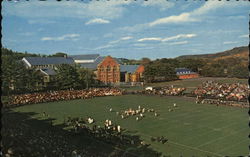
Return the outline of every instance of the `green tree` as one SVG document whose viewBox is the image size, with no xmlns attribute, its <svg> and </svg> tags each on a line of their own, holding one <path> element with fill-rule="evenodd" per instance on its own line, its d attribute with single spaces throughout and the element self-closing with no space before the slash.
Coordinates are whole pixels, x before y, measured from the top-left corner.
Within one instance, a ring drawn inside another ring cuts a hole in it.
<svg viewBox="0 0 250 157">
<path fill-rule="evenodd" d="M 87 69 L 83 68 L 79 68 L 77 71 L 79 76 L 79 80 L 81 85 L 81 87 L 86 87 L 87 89 L 95 83 L 94 76 L 95 78 L 95 76 L 92 70 Z"/>
<path fill-rule="evenodd" d="M 61 52 L 58 52 L 50 56 L 53 57 L 62 57 L 69 56 L 65 53 Z"/>
<path fill-rule="evenodd" d="M 74 66 L 67 64 L 64 64 L 57 66 L 56 84 L 59 89 L 66 89 L 75 88 L 79 87 L 80 84 L 79 79 L 79 73 L 78 75 L 77 70 Z"/>
<path fill-rule="evenodd" d="M 206 63 L 205 60 L 199 59 L 194 59 L 188 58 L 190 59 L 182 59 L 180 62 L 179 67 L 187 68 L 190 69 L 195 72 L 199 72 L 199 69 L 203 67 L 205 64 Z"/>
<path fill-rule="evenodd" d="M 141 59 L 141 64 L 145 65 L 149 63 L 151 60 L 148 58 L 145 57 Z"/>
<path fill-rule="evenodd" d="M 145 66 L 144 77 L 146 82 L 164 81 L 168 81 L 177 79 L 176 73 L 175 72 L 175 68 L 170 64 L 166 63 L 162 63 L 158 61 L 153 61 L 155 62 L 151 62 Z"/>
</svg>

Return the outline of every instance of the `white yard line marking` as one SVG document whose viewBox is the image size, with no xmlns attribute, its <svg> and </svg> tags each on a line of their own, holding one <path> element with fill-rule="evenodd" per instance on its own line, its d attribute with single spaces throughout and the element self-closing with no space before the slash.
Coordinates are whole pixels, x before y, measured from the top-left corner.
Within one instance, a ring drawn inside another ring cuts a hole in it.
<svg viewBox="0 0 250 157">
<path fill-rule="evenodd" d="M 188 146 L 183 144 L 175 143 L 177 142 L 167 141 L 170 143 L 180 146 L 195 150 L 199 150 L 198 151 L 207 153 L 219 156 L 223 157 L 224 155 L 212 152 L 204 150 L 194 147 Z"/>
<path fill-rule="evenodd" d="M 244 142 L 250 140 L 248 139 L 246 140 L 244 140 L 239 142 L 235 144 L 220 150 L 220 152 L 222 152 L 236 146 L 237 145 L 238 145 Z"/>
<path fill-rule="evenodd" d="M 207 117 L 200 120 L 202 121 L 210 119 L 214 119 L 216 117 L 212 116 L 205 116 Z M 168 120 L 168 123 L 167 124 L 175 123 L 179 123 L 181 122 L 177 120 Z M 198 128 L 202 128 L 202 127 L 210 129 L 215 129 L 204 125 L 198 125 Z M 186 120 L 194 117 L 196 115 L 194 114 L 193 113 L 194 116 L 191 116 L 184 119 Z M 215 124 L 220 123 L 225 120 L 223 119 L 220 121 L 216 121 Z M 163 125 L 161 124 L 156 124 L 158 125 L 154 125 L 151 127 L 156 127 L 160 125 Z M 174 126 L 176 127 L 172 127 L 168 130 L 174 129 L 172 128 L 180 127 L 178 126 Z M 160 118 L 162 119 L 158 118 L 159 120 L 163 120 L 168 118 Z M 180 115 L 178 118 L 181 117 Z M 228 125 L 230 126 L 233 124 Z M 170 118 L 172 119 L 172 117 Z M 226 127 L 228 127 L 227 125 Z"/>
<path fill-rule="evenodd" d="M 199 148 L 201 147 L 209 144 L 219 140 L 229 136 L 231 136 L 241 131 L 247 129 L 245 128 L 243 129 L 242 129 L 238 131 L 228 135 L 224 136 L 221 137 L 214 140 L 209 141 L 198 146 L 196 147 Z"/>
<path fill-rule="evenodd" d="M 189 146 L 182 144 L 178 143 L 168 140 L 168 143 L 174 144 L 180 146 L 185 147 L 190 149 L 195 150 L 202 152 L 211 154 L 223 157 L 224 155 L 212 152 L 200 149 L 195 147 Z M 139 133 L 142 134 L 145 136 L 150 137 L 148 138 L 154 137 L 143 133 Z"/>
<path fill-rule="evenodd" d="M 223 129 L 227 128 L 236 124 L 238 124 L 238 122 L 234 122 L 236 123 L 231 123 L 230 125 L 224 126 L 220 128 L 217 129 Z M 196 137 L 203 136 L 209 134 L 210 132 L 214 132 L 214 130 L 209 130 L 211 131 L 205 132 L 202 134 L 197 135 Z M 200 124 L 198 128 L 204 128 L 202 127 L 206 128 L 206 126 L 201 125 Z M 190 140 L 185 140 L 187 139 L 191 139 L 194 137 L 188 137 L 190 138 L 186 138 L 184 141 L 186 141 L 186 142 Z M 207 128 L 209 128 L 208 126 Z M 196 127 L 195 129 L 197 129 Z M 213 129 L 214 129 L 214 128 L 213 127 Z"/>
</svg>

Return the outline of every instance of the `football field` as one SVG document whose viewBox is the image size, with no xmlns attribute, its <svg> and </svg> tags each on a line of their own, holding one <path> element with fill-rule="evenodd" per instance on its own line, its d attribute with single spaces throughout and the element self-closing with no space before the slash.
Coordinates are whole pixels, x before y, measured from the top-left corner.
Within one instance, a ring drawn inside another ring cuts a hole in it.
<svg viewBox="0 0 250 157">
<path fill-rule="evenodd" d="M 126 129 L 125 132 L 132 135 L 137 135 L 144 141 L 150 145 L 149 147 L 156 151 L 161 153 L 166 156 L 227 156 L 248 156 L 248 145 L 250 144 L 248 138 L 249 131 L 248 124 L 248 109 L 244 108 L 231 107 L 227 106 L 220 106 L 205 104 L 196 104 L 193 98 L 179 97 L 164 97 L 156 96 L 134 95 L 124 95 L 122 96 L 117 96 L 99 97 L 91 99 L 81 100 L 62 101 L 22 106 L 12 109 L 16 112 L 24 113 L 29 112 L 33 112 L 35 113 L 32 118 L 39 119 L 45 119 L 42 115 L 43 112 L 47 113 L 53 119 L 53 125 L 58 125 L 63 123 L 65 117 L 93 117 L 97 125 L 103 126 L 106 119 L 110 119 L 113 123 L 121 125 L 122 128 Z M 135 109 L 139 106 L 146 108 L 152 108 L 160 115 L 156 117 L 153 113 L 147 112 L 144 114 L 145 116 L 142 120 L 136 121 L 136 116 L 131 116 L 127 118 L 123 119 L 115 113 L 130 108 Z M 168 140 L 168 142 L 164 144 L 157 142 L 152 142 L 150 139 L 158 136 L 165 136 Z M 172 107 L 175 102 L 178 107 Z M 112 112 L 108 111 L 112 107 Z M 169 109 L 174 109 L 170 113 Z"/>
</svg>

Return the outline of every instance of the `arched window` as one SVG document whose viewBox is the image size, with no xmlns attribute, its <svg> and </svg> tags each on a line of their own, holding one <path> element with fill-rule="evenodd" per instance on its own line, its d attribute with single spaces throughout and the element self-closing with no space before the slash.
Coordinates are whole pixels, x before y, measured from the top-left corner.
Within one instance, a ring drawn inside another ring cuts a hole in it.
<svg viewBox="0 0 250 157">
<path fill-rule="evenodd" d="M 101 66 L 99 66 L 99 70 L 102 71 L 103 71 L 103 67 Z"/>
<path fill-rule="evenodd" d="M 110 66 L 107 66 L 107 71 L 110 71 L 111 70 Z"/>
</svg>

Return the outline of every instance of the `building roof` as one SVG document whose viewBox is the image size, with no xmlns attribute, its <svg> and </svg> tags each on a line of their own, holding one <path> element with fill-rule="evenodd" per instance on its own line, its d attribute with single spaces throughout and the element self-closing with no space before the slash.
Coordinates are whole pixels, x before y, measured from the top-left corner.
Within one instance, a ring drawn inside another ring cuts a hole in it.
<svg viewBox="0 0 250 157">
<path fill-rule="evenodd" d="M 59 64 L 74 64 L 74 60 L 72 58 L 66 57 L 68 58 L 62 57 L 24 57 L 25 60 L 31 65 L 47 65 L 54 64 L 52 65 Z"/>
<path fill-rule="evenodd" d="M 80 63 L 79 65 L 83 68 L 94 69 L 92 70 L 97 69 L 97 65 L 101 62 L 102 62 L 105 57 L 100 56 L 98 57 L 97 57 L 93 63 Z"/>
<path fill-rule="evenodd" d="M 41 72 L 47 75 L 56 75 L 56 73 L 53 69 L 49 68 L 44 68 L 39 70 L 41 71 Z"/>
<path fill-rule="evenodd" d="M 119 65 L 118 61 L 116 61 L 118 60 L 110 56 L 106 56 L 100 63 L 99 65 L 102 66 L 115 66 Z"/>
<path fill-rule="evenodd" d="M 74 64 L 75 62 L 75 60 L 82 60 L 87 62 L 83 63 L 85 62 L 80 63 L 82 62 L 77 63 L 82 67 L 84 68 L 93 69 L 91 70 L 97 69 L 98 64 L 102 62 L 106 57 L 105 56 L 101 56 L 98 54 L 88 54 L 84 55 L 72 55 L 68 57 L 25 57 L 22 59 L 25 64 L 26 64 L 30 67 L 36 65 L 49 65 L 68 64 Z M 113 58 L 118 64 L 122 64 L 122 62 L 121 60 L 117 58 Z"/>
<path fill-rule="evenodd" d="M 197 74 L 191 70 L 187 68 L 177 68 L 175 69 L 176 75 L 182 75 L 193 74 Z"/>
<path fill-rule="evenodd" d="M 140 65 L 120 65 L 120 72 L 124 72 L 131 73 L 137 72 L 136 71 L 139 66 Z"/>
<path fill-rule="evenodd" d="M 73 58 L 75 60 L 95 60 L 96 59 L 101 55 L 97 54 L 85 54 L 83 55 L 70 55 L 69 57 Z"/>
</svg>

